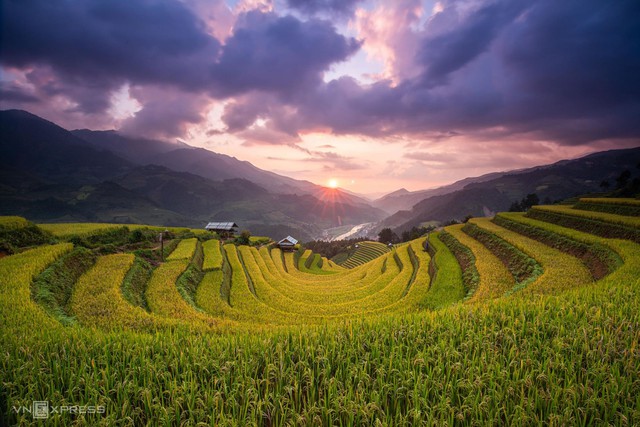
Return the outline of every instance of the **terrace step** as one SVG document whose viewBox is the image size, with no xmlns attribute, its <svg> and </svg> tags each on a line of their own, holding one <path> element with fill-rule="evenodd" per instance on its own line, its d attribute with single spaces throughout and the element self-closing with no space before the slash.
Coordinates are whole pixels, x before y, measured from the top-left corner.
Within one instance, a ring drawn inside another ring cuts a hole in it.
<svg viewBox="0 0 640 427">
<path fill-rule="evenodd" d="M 503 296 L 507 292 L 515 286 L 515 280 L 511 274 L 498 257 L 493 254 L 486 246 L 462 231 L 463 224 L 446 227 L 445 230 L 472 252 L 475 258 L 475 265 L 479 278 L 478 286 L 474 293 L 467 301 L 471 303 L 493 299 Z"/>
<path fill-rule="evenodd" d="M 525 282 L 526 287 L 519 292 L 523 295 L 533 295 L 557 293 L 593 282 L 590 272 L 578 258 L 568 255 L 561 251 L 497 225 L 487 218 L 474 218 L 468 222 L 482 229 L 491 233 L 510 244 L 523 253 L 536 260 L 543 269 L 543 273 L 530 283 Z"/>
<path fill-rule="evenodd" d="M 564 206 L 553 206 L 534 206 L 527 213 L 527 217 L 544 221 L 586 232 L 607 238 L 616 238 L 627 239 L 640 244 L 640 218 L 612 214 L 608 213 L 587 211 Z"/>
<path fill-rule="evenodd" d="M 640 200 L 625 198 L 581 198 L 573 207 L 573 209 L 600 212 L 626 216 L 640 217 Z"/>
<path fill-rule="evenodd" d="M 93 267 L 80 277 L 74 289 L 70 302 L 71 311 L 82 325 L 104 329 L 129 329 L 143 331 L 147 331 L 170 326 L 174 323 L 165 321 L 139 307 L 132 305 L 125 300 L 121 292 L 121 286 L 126 274 L 132 268 L 135 258 L 133 254 L 113 254 L 99 257 Z"/>
<path fill-rule="evenodd" d="M 495 216 L 493 222 L 503 227 L 531 238 L 559 250 L 580 258 L 585 265 L 590 271 L 593 278 L 597 280 L 609 274 L 621 265 L 622 261 L 618 254 L 610 248 L 597 241 L 591 240 L 586 241 L 580 236 L 580 232 L 567 233 L 567 229 L 559 226 L 525 217 L 523 213 L 515 213 L 501 213 Z"/>
</svg>

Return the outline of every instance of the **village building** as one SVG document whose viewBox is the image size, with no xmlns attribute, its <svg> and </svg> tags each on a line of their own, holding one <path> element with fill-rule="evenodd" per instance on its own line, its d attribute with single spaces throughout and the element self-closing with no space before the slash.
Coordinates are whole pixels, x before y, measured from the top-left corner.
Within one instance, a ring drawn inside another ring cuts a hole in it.
<svg viewBox="0 0 640 427">
<path fill-rule="evenodd" d="M 287 236 L 287 237 L 279 241 L 277 244 L 280 249 L 284 251 L 285 250 L 291 251 L 295 249 L 295 247 L 298 243 L 298 240 L 290 236 Z"/>
<path fill-rule="evenodd" d="M 233 237 L 237 231 L 238 225 L 233 222 L 209 222 L 205 228 L 206 230 L 217 233 L 222 239 Z"/>
</svg>

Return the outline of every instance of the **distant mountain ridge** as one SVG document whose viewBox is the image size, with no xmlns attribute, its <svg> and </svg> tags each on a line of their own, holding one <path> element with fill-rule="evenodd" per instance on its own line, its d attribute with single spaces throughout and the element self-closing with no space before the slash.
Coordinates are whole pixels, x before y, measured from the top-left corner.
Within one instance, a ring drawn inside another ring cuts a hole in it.
<svg viewBox="0 0 640 427">
<path fill-rule="evenodd" d="M 323 229 L 339 225 L 378 221 L 384 217 L 384 213 L 372 207 L 362 199 L 337 190 L 329 190 L 311 183 L 277 175 L 231 157 L 186 145 L 125 137 L 114 132 L 79 130 L 71 132 L 26 111 L 9 110 L 0 112 L 0 214 L 22 215 L 37 221 L 90 221 L 176 225 L 200 227 L 210 220 L 233 220 L 255 233 L 280 238 L 282 234 L 294 234 L 304 241 L 321 234 Z"/>
<path fill-rule="evenodd" d="M 432 189 L 413 191 L 409 191 L 403 188 L 395 191 L 373 201 L 372 204 L 373 206 L 383 210 L 389 214 L 393 214 L 399 211 L 410 209 L 416 204 L 425 199 L 431 197 L 450 193 L 461 189 L 470 183 L 487 181 L 503 175 L 508 172 L 496 172 L 487 174 L 477 177 L 469 177 L 444 186 Z"/>
<path fill-rule="evenodd" d="M 312 193 L 318 190 L 318 186 L 308 181 L 297 180 L 260 169 L 249 162 L 239 160 L 234 157 L 214 152 L 203 148 L 193 147 L 183 143 L 173 143 L 126 136 L 113 131 L 94 131 L 84 129 L 71 132 L 94 147 L 112 152 L 138 165 L 155 164 L 167 167 L 176 171 L 193 173 L 215 181 L 237 178 L 247 179 L 260 185 L 272 192 L 287 194 L 292 193 Z"/>
<path fill-rule="evenodd" d="M 437 221 L 462 220 L 466 215 L 479 216 L 489 216 L 496 212 L 507 210 L 513 202 L 518 201 L 528 194 L 535 193 L 542 202 L 548 203 L 583 194 L 601 191 L 600 185 L 601 181 L 608 181 L 611 185 L 615 184 L 615 179 L 625 170 L 635 171 L 640 163 L 640 148 L 632 148 L 594 153 L 577 159 L 559 161 L 555 163 L 511 172 L 485 175 L 481 177 L 464 180 L 443 189 L 449 189 L 457 187 L 466 182 L 460 189 L 439 194 L 432 194 L 415 204 L 409 209 L 399 211 L 384 220 L 380 225 L 403 231 L 428 221 Z"/>
<path fill-rule="evenodd" d="M 24 173 L 31 173 L 49 181 L 77 180 L 83 182 L 97 182 L 124 172 L 132 166 L 129 162 L 108 151 L 98 150 L 87 146 L 84 140 L 77 137 L 60 127 L 39 117 L 20 110 L 0 111 L 0 128 L 2 132 L 0 140 L 0 165 L 18 170 Z M 73 156 L 69 155 L 69 151 L 73 151 Z"/>
<path fill-rule="evenodd" d="M 210 220 L 233 220 L 257 234 L 278 238 L 290 233 L 302 241 L 321 236 L 324 229 L 345 225 L 372 223 L 402 231 L 425 222 L 459 220 L 468 215 L 485 216 L 503 210 L 529 193 L 536 193 L 542 201 L 553 201 L 600 190 L 600 181 L 607 180 L 613 185 L 617 176 L 625 169 L 635 170 L 640 160 L 640 148 L 602 152 L 579 158 L 517 171 L 493 173 L 466 179 L 435 189 L 413 192 L 401 189 L 370 202 L 356 195 L 265 171 L 245 161 L 181 143 L 171 143 L 124 136 L 113 131 L 67 130 L 24 110 L 0 111 L 0 215 L 20 215 L 42 222 L 68 222 L 91 221 L 126 223 L 140 223 L 200 227 Z M 383 210 L 393 214 L 387 217 Z"/>
</svg>

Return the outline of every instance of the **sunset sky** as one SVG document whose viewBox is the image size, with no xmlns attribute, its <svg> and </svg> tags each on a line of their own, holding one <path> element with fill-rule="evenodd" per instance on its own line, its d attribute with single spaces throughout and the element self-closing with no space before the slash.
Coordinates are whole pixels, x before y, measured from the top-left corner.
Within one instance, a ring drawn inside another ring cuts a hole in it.
<svg viewBox="0 0 640 427">
<path fill-rule="evenodd" d="M 425 189 L 483 173 L 527 167 L 607 149 L 640 146 L 640 2 L 636 0 L 384 0 L 182 0 L 109 1 L 105 0 L 2 0 L 0 108 L 22 108 L 67 128 L 116 129 L 131 135 L 184 142 L 249 161 L 264 169 L 325 185 L 331 184 L 365 194 L 389 192 L 402 187 L 412 190 Z"/>
</svg>

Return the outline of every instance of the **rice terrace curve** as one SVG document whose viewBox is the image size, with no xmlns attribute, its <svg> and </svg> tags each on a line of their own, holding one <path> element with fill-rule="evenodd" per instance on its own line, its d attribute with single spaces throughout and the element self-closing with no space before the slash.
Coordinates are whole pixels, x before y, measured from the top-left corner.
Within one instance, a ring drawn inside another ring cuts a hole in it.
<svg viewBox="0 0 640 427">
<path fill-rule="evenodd" d="M 540 206 L 525 213 L 502 213 L 491 219 L 477 218 L 392 248 L 366 241 L 341 266 L 306 249 L 286 253 L 270 244 L 234 246 L 199 230 L 172 228 L 164 262 L 149 262 L 147 249 L 116 250 L 115 241 L 131 241 L 163 231 L 153 227 L 100 224 L 35 225 L 19 217 L 0 217 L 0 234 L 21 244 L 0 260 L 2 419 L 9 424 L 30 424 L 33 414 L 14 410 L 32 404 L 26 398 L 68 406 L 80 401 L 101 410 L 101 414 L 51 414 L 50 425 L 84 424 L 121 425 L 412 425 L 456 424 L 527 425 L 637 425 L 640 421 L 640 224 L 634 199 L 584 199 L 572 207 Z"/>
</svg>

